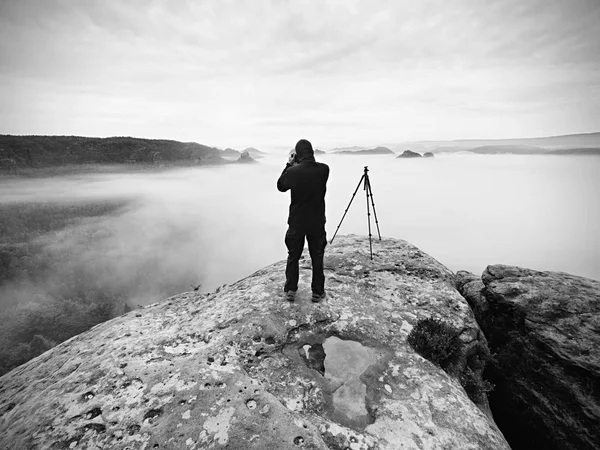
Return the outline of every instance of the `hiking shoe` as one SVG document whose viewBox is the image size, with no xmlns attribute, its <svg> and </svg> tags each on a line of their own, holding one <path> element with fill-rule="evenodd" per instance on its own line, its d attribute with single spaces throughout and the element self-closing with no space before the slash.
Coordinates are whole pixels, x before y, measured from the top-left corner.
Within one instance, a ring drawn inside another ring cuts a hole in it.
<svg viewBox="0 0 600 450">
<path fill-rule="evenodd" d="M 287 291 L 285 294 L 285 298 L 286 300 L 291 302 L 295 300 L 296 295 L 296 291 Z"/>
<path fill-rule="evenodd" d="M 313 301 L 311 302 L 317 303 L 321 302 L 326 296 L 325 292 L 321 293 L 323 294 L 318 294 L 313 292 L 311 300 Z"/>
</svg>

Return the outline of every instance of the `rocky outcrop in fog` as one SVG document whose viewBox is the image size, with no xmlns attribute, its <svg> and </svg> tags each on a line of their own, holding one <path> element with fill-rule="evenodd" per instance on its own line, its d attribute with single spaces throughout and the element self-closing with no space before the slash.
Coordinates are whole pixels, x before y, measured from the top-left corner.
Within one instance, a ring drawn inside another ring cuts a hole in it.
<svg viewBox="0 0 600 450">
<path fill-rule="evenodd" d="M 472 363 L 487 344 L 465 299 L 455 290 L 453 273 L 406 241 L 387 239 L 374 241 L 374 260 L 370 262 L 367 238 L 341 235 L 326 251 L 327 299 L 318 305 L 310 301 L 310 259 L 301 260 L 300 288 L 295 303 L 283 301 L 284 261 L 268 266 L 244 279 L 207 295 L 193 290 L 108 321 L 56 347 L 0 378 L 0 448 L 123 448 L 334 449 L 510 449 L 489 415 L 484 396 L 472 395 L 477 405 L 469 398 L 460 379 L 468 372 L 476 382 L 483 365 Z M 458 331 L 456 357 L 448 373 L 418 354 L 406 340 L 424 319 L 434 319 Z"/>
<path fill-rule="evenodd" d="M 419 153 L 409 150 L 406 150 L 396 158 L 419 158 L 423 156 Z"/>
<path fill-rule="evenodd" d="M 243 163 L 255 163 L 258 162 L 254 159 L 252 157 L 248 151 L 244 150 L 240 155 L 236 162 Z"/>
<path fill-rule="evenodd" d="M 495 265 L 488 267 L 480 278 L 466 272 L 457 273 L 458 288 L 468 300 L 496 356 L 485 372 L 497 386 L 490 399 L 496 419 L 514 450 L 540 448 L 551 450 L 597 450 L 600 436 L 600 282 L 563 273 L 537 271 L 510 266 Z"/>
</svg>

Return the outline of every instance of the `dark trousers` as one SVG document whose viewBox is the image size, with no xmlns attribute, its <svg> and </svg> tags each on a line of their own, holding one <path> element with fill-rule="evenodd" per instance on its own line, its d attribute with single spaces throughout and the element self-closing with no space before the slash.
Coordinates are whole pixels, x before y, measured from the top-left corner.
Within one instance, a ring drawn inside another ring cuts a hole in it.
<svg viewBox="0 0 600 450">
<path fill-rule="evenodd" d="M 313 293 L 320 295 L 324 293 L 324 281 L 325 281 L 323 264 L 324 252 L 327 242 L 326 234 L 324 226 L 315 230 L 303 230 L 294 228 L 290 226 L 287 231 L 285 238 L 285 243 L 288 249 L 288 253 L 286 269 L 286 282 L 284 287 L 284 291 L 297 291 L 298 287 L 299 271 L 299 261 L 303 250 L 305 237 L 308 242 L 309 251 L 312 262 L 312 279 L 311 288 Z"/>
</svg>

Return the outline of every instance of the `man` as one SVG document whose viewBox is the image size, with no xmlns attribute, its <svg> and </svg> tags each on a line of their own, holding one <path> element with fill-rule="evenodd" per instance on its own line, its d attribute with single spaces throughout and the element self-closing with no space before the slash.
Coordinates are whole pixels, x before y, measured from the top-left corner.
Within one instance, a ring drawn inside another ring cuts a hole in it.
<svg viewBox="0 0 600 450">
<path fill-rule="evenodd" d="M 327 242 L 325 227 L 325 203 L 326 185 L 329 174 L 329 166 L 315 161 L 313 148 L 309 141 L 302 139 L 295 145 L 295 153 L 291 154 L 287 164 L 277 182 L 278 191 L 285 192 L 291 189 L 291 203 L 289 208 L 288 229 L 285 238 L 288 254 L 286 269 L 286 282 L 284 288 L 287 301 L 294 301 L 298 287 L 299 271 L 299 261 L 303 250 L 305 237 L 308 242 L 309 251 L 312 262 L 312 302 L 319 302 L 325 298 L 323 261 L 324 253 Z"/>
</svg>

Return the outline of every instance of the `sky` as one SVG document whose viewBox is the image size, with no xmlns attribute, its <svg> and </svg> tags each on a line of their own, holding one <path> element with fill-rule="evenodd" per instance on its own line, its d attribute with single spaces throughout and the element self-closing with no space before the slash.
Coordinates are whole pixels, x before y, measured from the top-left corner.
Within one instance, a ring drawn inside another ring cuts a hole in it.
<svg viewBox="0 0 600 450">
<path fill-rule="evenodd" d="M 600 131 L 600 0 L 390 0 L 296 1 L 290 0 L 216 1 L 116 0 L 0 0 L 0 134 L 27 134 L 146 137 L 193 141 L 222 148 L 290 148 L 300 138 L 310 139 L 319 148 L 421 140 L 531 137 Z"/>
</svg>

